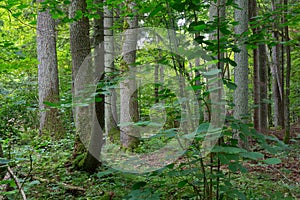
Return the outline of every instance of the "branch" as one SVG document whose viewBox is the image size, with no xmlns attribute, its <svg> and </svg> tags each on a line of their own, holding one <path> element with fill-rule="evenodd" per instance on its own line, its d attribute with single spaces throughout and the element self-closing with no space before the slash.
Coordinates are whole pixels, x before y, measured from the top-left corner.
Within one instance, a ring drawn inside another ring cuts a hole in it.
<svg viewBox="0 0 300 200">
<path fill-rule="evenodd" d="M 11 168 L 8 166 L 7 169 L 9 173 L 14 180 L 19 190 L 19 191 L 21 194 L 23 200 L 27 200 L 24 190 L 23 190 L 21 185 L 19 181 L 18 180 L 18 179 L 14 174 Z"/>
</svg>

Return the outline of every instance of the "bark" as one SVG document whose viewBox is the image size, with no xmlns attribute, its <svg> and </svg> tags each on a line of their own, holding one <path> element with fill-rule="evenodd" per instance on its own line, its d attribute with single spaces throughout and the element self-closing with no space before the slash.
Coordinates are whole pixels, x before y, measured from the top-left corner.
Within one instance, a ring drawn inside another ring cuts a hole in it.
<svg viewBox="0 0 300 200">
<path fill-rule="evenodd" d="M 234 20 L 240 23 L 235 27 L 235 34 L 242 36 L 238 41 L 238 45 L 240 52 L 234 54 L 234 58 L 237 65 L 234 69 L 234 75 L 235 83 L 237 87 L 234 94 L 234 105 L 235 103 L 234 112 L 234 117 L 245 122 L 248 120 L 244 117 L 248 114 L 248 72 L 249 74 L 248 65 L 248 52 L 246 47 L 245 40 L 243 34 L 247 31 L 248 27 L 248 2 L 244 0 L 237 0 L 236 3 L 240 9 L 235 9 L 234 14 Z M 240 146 L 247 148 L 247 141 L 241 141 L 240 137 L 238 137 Z"/>
<path fill-rule="evenodd" d="M 137 94 L 136 90 L 135 67 L 132 65 L 135 63 L 136 55 L 137 36 L 135 30 L 138 26 L 138 19 L 136 15 L 132 17 L 126 17 L 126 23 L 128 24 L 128 28 L 125 32 L 124 41 L 122 51 L 123 58 L 122 69 L 125 71 L 130 71 L 130 77 L 126 79 L 120 83 L 120 100 L 121 104 L 120 111 L 120 125 L 121 123 L 120 132 L 120 138 L 122 147 L 126 148 L 134 148 L 139 142 L 139 132 L 135 131 L 132 125 L 121 125 L 125 123 L 137 122 L 139 117 L 138 113 Z M 134 3 L 128 3 L 128 9 L 134 13 Z"/>
<path fill-rule="evenodd" d="M 48 9 L 42 12 L 38 12 L 37 23 L 37 52 L 39 64 L 38 65 L 38 87 L 39 99 L 40 121 L 40 125 L 39 129 L 40 133 L 50 133 L 53 135 L 58 136 L 58 132 L 59 133 L 63 132 L 61 123 L 59 119 L 59 113 L 57 109 L 45 105 L 43 102 L 58 103 L 59 99 L 59 86 L 58 69 L 57 60 L 56 43 L 55 22 L 50 13 Z M 40 3 L 41 1 L 37 1 Z"/>
<path fill-rule="evenodd" d="M 104 38 L 105 60 L 105 72 L 107 76 L 107 80 L 111 82 L 114 76 L 113 74 L 114 72 L 114 42 L 112 26 L 113 26 L 113 14 L 112 9 L 105 5 L 104 10 Z M 116 134 L 118 133 L 118 129 L 117 125 L 118 121 L 116 105 L 116 94 L 114 89 L 110 89 L 108 94 L 106 94 L 105 99 L 105 130 L 106 134 L 112 142 L 117 138 Z M 109 84 L 111 83 L 106 83 Z"/>
<path fill-rule="evenodd" d="M 259 76 L 259 72 L 258 55 L 259 57 L 258 49 L 253 49 L 253 99 L 255 107 L 254 109 L 254 113 L 253 117 L 254 127 L 256 130 L 260 130 L 260 108 L 259 104 L 260 100 L 260 88 L 259 81 L 260 83 Z M 249 6 L 249 21 L 252 22 L 256 19 L 253 18 L 256 17 L 257 13 L 257 4 L 256 0 L 248 0 Z M 254 36 L 255 35 L 258 33 L 258 28 L 256 27 L 251 27 Z M 258 44 L 256 43 L 255 43 L 256 45 Z"/>
<path fill-rule="evenodd" d="M 0 165 L 0 180 L 4 180 L 3 179 L 7 170 L 5 166 L 4 168 L 3 165 Z M 1 140 L 0 142 L 0 158 L 4 158 L 3 148 L 2 147 Z"/>
<path fill-rule="evenodd" d="M 269 62 L 268 64 L 267 56 L 266 45 L 264 44 L 259 44 L 258 50 L 259 70 L 259 87 L 260 91 L 259 104 L 259 116 L 260 122 L 259 127 L 259 131 L 263 132 L 267 132 L 268 128 L 268 104 L 266 101 L 268 98 L 268 68 Z"/>
<path fill-rule="evenodd" d="M 72 61 L 72 76 L 73 84 L 72 88 L 73 94 L 75 91 L 74 86 L 74 82 L 77 75 L 80 67 L 84 61 L 89 55 L 91 51 L 90 43 L 89 30 L 89 19 L 84 16 L 82 18 L 75 21 L 70 25 L 70 41 Z M 86 122 L 85 128 L 88 130 L 91 130 L 92 134 L 86 136 L 86 141 L 81 141 L 82 137 L 77 134 L 75 139 L 73 156 L 74 162 L 74 166 L 80 169 L 83 169 L 87 171 L 94 171 L 99 163 L 99 157 L 100 151 L 98 143 L 100 143 L 101 138 L 97 135 L 94 126 L 98 123 L 90 122 Z M 75 0 L 71 2 L 70 9 L 70 17 L 73 18 L 76 16 L 76 12 L 80 11 L 83 13 L 87 12 L 86 8 L 87 6 L 85 0 Z M 75 123 L 79 119 L 81 114 L 88 113 L 90 109 L 94 109 L 91 105 L 87 107 L 76 107 L 77 110 L 75 118 Z M 86 77 L 78 77 L 83 80 L 89 77 L 87 73 Z M 88 152 L 83 144 L 87 144 L 89 147 Z M 83 158 L 79 155 L 86 155 Z M 91 62 L 89 66 L 93 66 Z M 82 131 L 81 129 L 76 131 Z"/>
<path fill-rule="evenodd" d="M 285 100 L 285 134 L 284 141 L 285 143 L 289 143 L 290 137 L 290 108 L 289 110 L 290 100 L 289 98 L 290 94 L 290 85 L 291 67 L 291 49 L 289 45 L 286 45 L 285 49 L 286 51 L 286 81 Z M 284 0 L 285 11 L 284 18 L 284 23 L 287 23 L 286 15 L 288 14 L 288 0 Z M 287 26 L 284 27 L 285 33 L 285 42 L 287 42 L 290 40 L 289 37 L 289 27 Z"/>
<path fill-rule="evenodd" d="M 154 93 L 155 103 L 158 103 L 159 101 L 159 85 L 158 87 L 159 80 L 158 82 L 159 78 L 159 64 L 157 64 L 155 65 L 154 78 L 154 85 L 155 83 L 154 88 Z"/>
<path fill-rule="evenodd" d="M 72 80 L 74 81 L 78 72 L 79 69 L 85 58 L 91 53 L 90 40 L 89 28 L 90 30 L 89 19 L 86 17 L 82 17 L 82 18 L 74 22 L 70 25 L 70 43 L 72 59 Z M 76 15 L 76 11 L 80 11 L 84 13 L 87 13 L 86 8 L 87 4 L 86 4 L 85 0 L 74 0 L 71 2 L 70 11 L 70 18 L 74 18 Z"/>
<path fill-rule="evenodd" d="M 221 34 L 220 28 L 224 22 L 226 16 L 225 9 L 225 4 L 226 4 L 225 0 L 219 0 L 214 3 L 212 1 L 209 10 L 209 15 L 210 21 L 215 21 L 215 22 L 217 26 L 218 27 L 216 31 L 212 32 L 209 36 L 210 40 L 215 40 L 217 43 L 217 48 L 218 46 L 216 53 L 216 58 L 218 59 L 217 68 L 222 72 L 218 75 L 220 79 L 224 77 L 221 76 L 224 74 L 224 62 L 220 61 L 224 58 L 224 53 L 221 52 L 221 46 L 220 41 L 223 36 L 222 32 Z M 204 114 L 204 121 L 208 120 L 214 123 L 215 119 L 218 119 L 220 115 L 220 111 L 224 109 L 223 107 L 216 104 L 214 105 L 209 105 L 209 109 L 207 108 L 203 109 L 207 111 Z M 222 91 L 221 90 L 217 92 L 211 92 L 210 97 L 209 95 L 208 99 L 216 101 L 216 99 L 221 100 L 221 96 Z M 221 88 L 220 81 L 217 81 L 212 85 L 207 89 L 216 88 Z M 219 127 L 216 123 L 215 126 Z M 207 115 L 212 115 L 210 116 L 205 116 Z M 215 120 L 218 121 L 219 124 L 219 120 Z M 207 112 L 209 110 L 208 109 L 211 111 Z M 210 70 L 209 68 L 208 71 Z"/>
<path fill-rule="evenodd" d="M 283 63 L 282 62 L 283 57 L 282 56 L 282 45 L 280 44 L 276 44 L 276 45 L 272 47 L 272 67 L 273 83 L 273 87 L 274 111 L 274 126 L 278 128 L 280 128 L 278 127 L 284 128 L 284 104 L 283 83 L 282 68 L 281 68 Z M 275 19 L 273 25 L 273 37 L 276 42 L 279 42 L 280 38 L 279 37 L 279 33 L 280 27 L 279 29 L 278 22 L 279 20 L 275 18 L 279 18 L 276 14 L 274 17 Z M 272 0 L 272 10 L 274 11 L 279 8 L 278 7 L 280 2 L 279 0 Z"/>
<path fill-rule="evenodd" d="M 253 83 L 254 103 L 255 107 L 254 112 L 254 125 L 255 129 L 261 132 L 266 132 L 268 128 L 268 104 L 265 102 L 268 98 L 268 90 L 267 86 L 268 82 L 268 59 L 266 49 L 266 44 L 255 44 L 259 47 L 253 50 L 253 58 L 254 78 Z M 257 4 L 256 0 L 249 0 L 249 20 L 254 22 L 254 19 L 257 15 Z M 252 27 L 253 34 L 260 34 L 262 27 Z"/>
<path fill-rule="evenodd" d="M 98 9 L 97 14 L 101 17 L 98 19 L 94 19 L 93 35 L 92 38 L 94 49 L 94 61 L 95 69 L 99 70 L 101 74 L 104 70 L 104 51 L 103 47 L 104 37 L 103 16 L 103 12 Z M 93 172 L 95 171 L 99 163 L 100 154 L 101 150 L 101 143 L 100 141 L 102 137 L 97 130 L 95 126 L 92 133 L 90 141 L 89 149 L 92 149 L 93 152 L 89 151 L 88 152 L 85 163 L 85 167 L 88 171 Z M 97 88 L 98 95 L 95 97 L 99 99 L 95 103 L 95 107 L 97 120 L 102 130 L 104 129 L 104 95 L 100 93 L 103 91 L 102 88 Z M 102 3 L 102 0 L 95 0 L 94 3 L 98 5 Z M 99 81 L 103 81 L 104 77 L 102 73 Z"/>
</svg>

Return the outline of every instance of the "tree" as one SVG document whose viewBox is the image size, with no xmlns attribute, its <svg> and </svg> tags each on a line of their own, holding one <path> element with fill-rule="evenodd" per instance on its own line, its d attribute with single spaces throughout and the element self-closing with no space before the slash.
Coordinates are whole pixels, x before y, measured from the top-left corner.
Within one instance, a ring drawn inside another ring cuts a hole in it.
<svg viewBox="0 0 300 200">
<path fill-rule="evenodd" d="M 266 48 L 266 44 L 259 42 L 255 42 L 254 44 L 259 47 L 258 48 L 253 49 L 253 72 L 254 76 L 253 83 L 253 90 L 254 104 L 255 104 L 253 120 L 254 120 L 254 127 L 259 131 L 266 132 L 268 128 L 268 105 L 265 100 L 268 99 L 267 89 L 268 75 L 268 64 L 269 66 Z M 253 35 L 262 35 L 262 27 L 255 25 L 255 17 L 257 17 L 257 4 L 256 0 L 250 0 L 249 3 L 249 19 L 252 23 L 252 29 Z"/>
<path fill-rule="evenodd" d="M 129 71 L 130 77 L 120 82 L 120 101 L 121 105 L 120 110 L 120 125 L 121 123 L 120 132 L 120 137 L 121 143 L 124 148 L 132 148 L 138 144 L 139 140 L 139 136 L 133 129 L 133 125 L 122 125 L 124 124 L 133 122 L 137 122 L 139 117 L 138 112 L 137 96 L 135 74 L 135 67 L 134 65 L 136 57 L 137 34 L 135 28 L 139 27 L 138 26 L 138 19 L 136 15 L 132 17 L 126 17 L 124 24 L 129 28 L 125 30 L 123 47 L 122 48 L 123 62 L 121 63 L 123 72 Z M 134 13 L 135 7 L 134 9 L 135 3 L 132 2 L 128 3 L 127 9 Z"/>
<path fill-rule="evenodd" d="M 105 51 L 104 60 L 106 79 L 110 82 L 113 77 L 112 75 L 114 71 L 114 50 L 113 29 L 112 31 L 113 23 L 113 15 L 112 8 L 111 8 L 107 5 L 105 6 L 104 7 L 104 49 Z M 114 89 L 110 89 L 108 94 L 105 95 L 105 132 L 106 134 L 110 139 L 112 142 L 115 138 L 115 133 L 118 133 L 117 128 L 117 124 L 118 118 L 117 120 L 116 101 L 116 94 Z"/>
<path fill-rule="evenodd" d="M 235 103 L 234 112 L 234 117 L 237 119 L 241 119 L 245 121 L 245 117 L 248 113 L 248 57 L 248 53 L 245 42 L 245 35 L 248 28 L 248 1 L 242 0 L 237 0 L 236 3 L 239 8 L 235 9 L 234 14 L 234 20 L 240 23 L 235 27 L 235 34 L 239 35 L 238 45 L 240 52 L 234 54 L 234 58 L 237 65 L 234 69 L 234 80 L 237 87 L 234 93 L 234 105 Z M 246 146 L 245 145 L 241 143 L 242 146 Z"/>
<path fill-rule="evenodd" d="M 286 44 L 285 48 L 286 54 L 286 86 L 284 103 L 285 107 L 284 109 L 285 115 L 284 122 L 285 120 L 285 134 L 284 141 L 285 143 L 289 143 L 290 137 L 290 87 L 291 67 L 291 48 L 289 44 Z M 287 22 L 287 15 L 289 11 L 288 8 L 288 0 L 284 0 L 284 10 L 283 23 L 286 24 Z M 285 42 L 289 42 L 290 41 L 289 34 L 289 27 L 287 24 L 284 28 L 284 40 Z"/>
<path fill-rule="evenodd" d="M 96 71 L 100 71 L 100 73 L 104 72 L 104 46 L 103 41 L 104 43 L 104 16 L 102 11 L 98 8 L 96 12 L 99 18 L 94 18 L 93 37 L 92 35 L 94 49 L 93 56 L 93 64 Z M 92 132 L 90 140 L 89 149 L 86 159 L 85 163 L 85 168 L 89 171 L 95 171 L 99 163 L 101 148 L 101 135 L 98 131 L 97 132 L 95 126 Z M 102 94 L 102 88 L 98 88 L 98 93 L 96 97 L 95 107 L 96 117 L 96 124 L 100 123 L 99 124 L 102 130 L 104 129 L 105 123 L 104 115 L 105 111 L 104 98 L 104 94 Z M 104 2 L 101 0 L 94 0 L 95 5 L 100 5 Z M 100 84 L 104 77 L 104 73 L 100 76 Z M 101 83 L 99 87 L 102 87 Z"/>
<path fill-rule="evenodd" d="M 282 33 L 282 29 L 277 25 L 280 23 L 278 23 L 281 19 L 279 14 L 274 14 L 274 18 L 272 34 L 276 44 L 272 47 L 271 51 L 272 57 L 271 55 L 271 60 L 273 81 L 272 90 L 274 102 L 274 126 L 284 128 L 284 75 L 283 77 L 284 70 L 282 46 L 283 45 L 279 43 L 280 39 L 280 30 Z M 280 7 L 280 1 L 278 0 L 272 0 L 272 11 L 275 13 Z"/>
<path fill-rule="evenodd" d="M 74 86 L 74 82 L 80 67 L 88 55 L 91 53 L 90 38 L 89 29 L 90 31 L 89 19 L 84 15 L 78 17 L 77 13 L 87 13 L 87 5 L 85 0 L 73 0 L 70 6 L 70 18 L 75 19 L 75 21 L 71 23 L 70 28 L 70 39 L 72 62 L 72 66 L 73 94 L 75 89 Z M 77 134 L 75 139 L 74 150 L 74 164 L 76 167 L 84 169 L 88 171 L 94 171 L 99 164 L 100 152 L 100 146 L 99 148 L 101 138 L 97 137 L 94 133 L 88 136 L 87 135 L 88 144 L 89 148 L 87 153 L 79 135 Z M 79 114 L 85 112 L 87 108 L 83 107 L 77 107 L 78 112 L 76 112 L 75 121 L 80 117 Z M 86 124 L 86 128 L 91 130 L 95 122 L 88 122 L 92 124 Z M 91 155 L 91 151 L 95 152 L 98 151 L 96 154 Z"/>
<path fill-rule="evenodd" d="M 54 104 L 59 101 L 59 88 L 58 67 L 57 62 L 56 41 L 55 22 L 51 15 L 49 10 L 47 9 L 45 10 L 41 10 L 38 12 L 37 23 L 37 52 L 39 64 L 38 65 L 38 82 L 40 118 L 40 127 L 39 129 L 40 133 L 45 133 L 50 132 L 51 134 L 55 134 L 61 131 L 63 129 L 60 125 L 59 114 L 57 109 L 46 106 L 44 102 L 48 102 Z M 38 3 L 43 1 L 39 0 Z"/>
</svg>

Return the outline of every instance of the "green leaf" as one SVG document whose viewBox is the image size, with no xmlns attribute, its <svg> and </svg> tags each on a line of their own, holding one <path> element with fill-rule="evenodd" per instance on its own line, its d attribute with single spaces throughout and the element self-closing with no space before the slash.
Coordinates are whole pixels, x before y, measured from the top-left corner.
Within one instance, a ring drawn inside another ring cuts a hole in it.
<svg viewBox="0 0 300 200">
<path fill-rule="evenodd" d="M 282 163 L 280 162 L 282 161 L 278 158 L 269 158 L 262 161 L 265 162 L 265 163 L 270 165 L 274 164 L 274 165 Z"/>
<path fill-rule="evenodd" d="M 149 18 L 154 17 L 158 12 L 162 10 L 163 6 L 158 6 L 149 14 Z"/>
<path fill-rule="evenodd" d="M 257 160 L 265 157 L 264 156 L 262 153 L 256 152 L 244 152 L 240 154 L 242 157 L 247 158 L 254 160 Z"/>
<path fill-rule="evenodd" d="M 214 76 L 220 73 L 221 72 L 220 69 L 215 69 L 204 73 L 203 76 L 208 77 Z"/>
<path fill-rule="evenodd" d="M 178 188 L 183 188 L 188 182 L 185 180 L 181 181 L 178 183 Z"/>
<path fill-rule="evenodd" d="M 0 165 L 4 165 L 9 163 L 11 161 L 4 158 L 0 158 Z"/>
<path fill-rule="evenodd" d="M 231 34 L 231 30 L 230 32 L 226 27 L 220 27 L 221 34 L 222 32 L 224 35 L 228 35 Z"/>
<path fill-rule="evenodd" d="M 216 146 L 212 149 L 212 150 L 212 152 L 221 153 L 236 154 L 243 152 L 245 152 L 247 151 L 241 148 L 233 147 Z"/>
<path fill-rule="evenodd" d="M 227 0 L 226 5 L 227 6 L 228 6 L 232 5 L 234 0 Z"/>
<path fill-rule="evenodd" d="M 113 171 L 101 171 L 103 172 L 98 172 L 97 175 L 98 178 L 100 178 L 104 176 L 109 175 L 113 173 Z"/>
<path fill-rule="evenodd" d="M 195 29 L 193 30 L 200 31 L 201 31 L 205 29 L 206 28 L 206 24 L 200 24 L 202 25 L 198 25 L 193 27 Z"/>
<path fill-rule="evenodd" d="M 43 102 L 44 104 L 51 107 L 55 107 L 59 106 L 58 103 L 46 102 L 47 101 Z"/>
<path fill-rule="evenodd" d="M 27 184 L 30 186 L 32 186 L 40 184 L 40 181 L 36 180 L 32 181 Z"/>
<path fill-rule="evenodd" d="M 143 181 L 141 181 L 136 183 L 132 186 L 132 190 L 137 190 L 145 186 L 147 183 Z"/>
<path fill-rule="evenodd" d="M 226 86 L 227 88 L 231 90 L 235 90 L 237 87 L 238 86 L 234 83 L 230 81 L 225 81 L 227 80 L 223 81 L 223 82 Z"/>
</svg>

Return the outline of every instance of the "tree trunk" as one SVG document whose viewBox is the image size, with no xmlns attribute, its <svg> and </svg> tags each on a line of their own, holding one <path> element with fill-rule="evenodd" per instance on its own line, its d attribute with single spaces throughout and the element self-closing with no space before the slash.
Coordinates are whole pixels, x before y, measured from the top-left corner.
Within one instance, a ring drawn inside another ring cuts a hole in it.
<svg viewBox="0 0 300 200">
<path fill-rule="evenodd" d="M 40 117 L 40 127 L 39 129 L 40 133 L 50 133 L 55 136 L 59 136 L 56 134 L 63 132 L 61 123 L 59 119 L 59 113 L 57 109 L 45 105 L 43 102 L 58 103 L 59 99 L 59 84 L 58 71 L 57 60 L 56 43 L 55 22 L 50 13 L 49 10 L 42 12 L 38 12 L 37 23 L 37 51 L 39 64 L 38 65 L 38 85 Z M 39 3 L 42 1 L 38 1 Z"/>
<path fill-rule="evenodd" d="M 7 170 L 6 167 L 3 167 L 3 164 L 0 164 L 0 179 L 1 181 L 4 177 Z M 2 145 L 0 140 L 0 158 L 4 158 L 4 155 Z"/>
<path fill-rule="evenodd" d="M 99 70 L 101 73 L 104 72 L 104 51 L 103 47 L 104 37 L 103 14 L 98 8 L 97 13 L 100 17 L 99 19 L 94 19 L 93 35 L 92 38 L 94 50 L 94 61 L 95 69 Z M 85 167 L 87 171 L 94 172 L 99 164 L 100 155 L 101 149 L 101 135 L 97 132 L 95 126 L 91 136 L 89 148 L 85 163 Z M 97 120 L 102 130 L 104 129 L 104 95 L 100 93 L 102 92 L 102 88 L 97 88 L 98 95 L 95 97 L 99 99 L 95 101 L 95 107 Z M 95 0 L 94 3 L 98 5 L 102 3 L 102 0 Z M 103 81 L 104 77 L 103 73 L 99 81 Z M 93 152 L 90 151 L 91 148 Z"/>
<path fill-rule="evenodd" d="M 104 38 L 105 60 L 105 71 L 107 76 L 107 80 L 111 81 L 113 79 L 114 75 L 113 76 L 114 70 L 114 42 L 112 26 L 113 26 L 113 14 L 112 9 L 105 5 L 104 10 Z M 105 99 L 105 130 L 106 134 L 112 142 L 118 138 L 117 134 L 119 133 L 117 125 L 118 121 L 116 105 L 116 94 L 114 89 L 110 89 L 108 94 L 106 94 Z"/>
<path fill-rule="evenodd" d="M 288 144 L 290 139 L 290 108 L 289 110 L 290 100 L 289 98 L 290 94 L 290 85 L 291 67 L 291 49 L 288 43 L 285 48 L 286 52 L 286 81 L 285 100 L 285 124 L 285 133 L 284 142 Z M 286 25 L 287 21 L 286 16 L 288 13 L 288 0 L 284 0 L 285 12 L 284 17 L 284 21 L 283 21 Z M 287 26 L 284 27 L 285 33 L 285 42 L 287 42 L 290 40 L 289 37 L 289 27 Z"/>
<path fill-rule="evenodd" d="M 258 49 L 258 53 L 259 73 L 259 87 L 260 91 L 259 104 L 259 118 L 260 122 L 259 131 L 266 133 L 268 129 L 268 104 L 266 101 L 268 98 L 268 65 L 269 65 L 267 57 L 266 45 L 264 44 L 259 44 Z"/>
<path fill-rule="evenodd" d="M 259 76 L 259 72 L 258 55 L 259 57 L 258 49 L 253 49 L 253 99 L 255 107 L 254 109 L 254 113 L 253 117 L 254 127 L 256 130 L 260 130 L 260 108 L 259 104 L 260 100 L 260 87 L 259 82 L 260 84 Z M 254 21 L 257 14 L 257 4 L 256 0 L 248 0 L 249 6 L 249 21 L 252 22 Z M 253 34 L 254 35 L 258 33 L 258 28 L 254 26 L 255 27 L 251 27 Z M 256 45 L 258 44 L 256 43 L 255 43 Z"/>
<path fill-rule="evenodd" d="M 125 36 L 122 51 L 123 59 L 122 68 L 125 72 L 128 71 L 130 72 L 130 77 L 125 80 L 121 81 L 120 86 L 120 100 L 121 104 L 120 111 L 120 125 L 121 123 L 120 132 L 121 130 L 120 137 L 122 147 L 126 148 L 134 148 L 139 142 L 139 134 L 134 129 L 132 125 L 122 125 L 126 123 L 138 122 L 138 110 L 136 86 L 135 72 L 135 68 L 133 64 L 135 63 L 136 55 L 137 36 L 135 30 L 138 26 L 138 19 L 136 15 L 132 17 L 127 17 L 126 22 L 128 25 L 128 29 L 125 30 Z M 130 10 L 134 13 L 134 3 L 129 3 L 128 8 Z"/>
<path fill-rule="evenodd" d="M 73 94 L 75 90 L 74 86 L 74 82 L 80 67 L 85 59 L 91 52 L 89 32 L 89 19 L 84 16 L 82 18 L 75 21 L 70 25 L 70 41 L 72 61 L 72 74 L 73 86 L 72 88 Z M 73 165 L 77 168 L 82 169 L 89 171 L 94 171 L 99 163 L 99 158 L 95 158 L 95 154 L 91 159 L 91 149 L 89 149 L 88 154 L 84 145 L 81 140 L 82 138 L 77 133 L 75 140 L 73 156 L 74 161 Z M 71 2 L 70 9 L 70 17 L 73 18 L 75 17 L 77 12 L 80 11 L 83 13 L 87 13 L 86 7 L 87 7 L 85 0 L 75 0 Z M 89 135 L 87 139 L 89 144 L 89 148 L 90 148 L 94 148 L 93 151 L 97 151 L 98 145 L 94 146 L 94 142 L 100 142 L 100 138 L 95 139 L 94 130 L 93 134 Z M 80 113 L 86 112 L 90 108 L 82 107 L 78 107 L 75 118 L 75 124 L 77 120 L 78 121 Z M 87 122 L 90 123 L 86 125 L 86 128 L 90 130 L 95 123 L 91 122 Z"/>
<path fill-rule="evenodd" d="M 248 27 L 248 2 L 244 0 L 237 0 L 236 3 L 239 9 L 235 9 L 234 14 L 234 20 L 240 23 L 235 27 L 235 34 L 240 35 L 241 40 L 238 40 L 238 45 L 240 52 L 234 54 L 234 58 L 237 65 L 234 69 L 234 75 L 235 83 L 237 87 L 234 94 L 234 105 L 235 103 L 234 112 L 234 117 L 243 121 L 246 122 L 248 118 L 245 118 L 248 113 L 248 71 L 249 73 L 248 66 L 248 53 L 244 39 L 246 37 L 242 35 L 247 31 Z M 247 148 L 247 141 L 241 141 L 239 136 L 239 142 L 242 147 Z"/>
<path fill-rule="evenodd" d="M 273 84 L 273 88 L 274 110 L 274 126 L 278 128 L 284 128 L 284 103 L 283 84 L 283 80 L 282 71 L 281 67 L 283 63 L 282 62 L 283 57 L 282 56 L 282 45 L 280 44 L 276 44 L 276 45 L 272 47 L 272 66 Z M 279 32 L 280 28 L 278 26 L 279 19 L 275 19 L 273 25 L 273 37 L 276 42 L 279 42 Z M 272 10 L 275 11 L 277 10 L 280 3 L 278 0 L 272 0 Z M 275 14 L 275 18 L 277 17 Z"/>
</svg>

